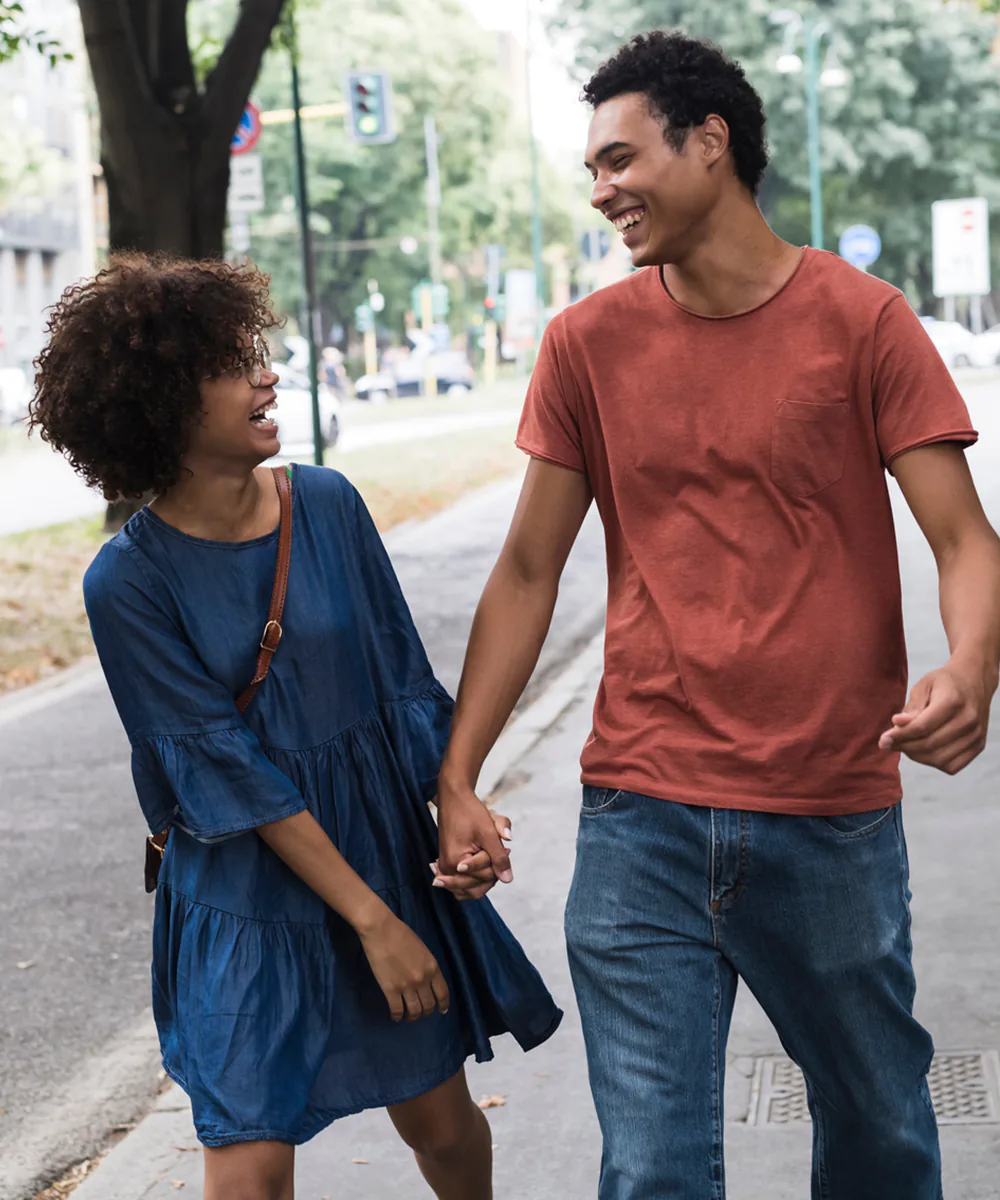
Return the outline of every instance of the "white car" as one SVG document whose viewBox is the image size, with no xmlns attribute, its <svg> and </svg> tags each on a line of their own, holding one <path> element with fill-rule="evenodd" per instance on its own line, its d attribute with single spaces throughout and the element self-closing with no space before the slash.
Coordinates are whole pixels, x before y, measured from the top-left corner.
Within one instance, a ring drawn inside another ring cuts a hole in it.
<svg viewBox="0 0 1000 1200">
<path fill-rule="evenodd" d="M 981 354 L 976 335 L 956 321 L 942 321 L 929 318 L 921 318 L 925 329 L 947 365 L 952 369 L 981 365 Z"/>
<path fill-rule="evenodd" d="M 1000 366 L 1000 323 L 992 327 L 976 337 L 977 364 L 985 367 L 994 366 Z"/>
<path fill-rule="evenodd" d="M 0 425 L 14 425 L 23 421 L 28 416 L 28 407 L 31 396 L 31 387 L 24 369 L 15 367 L 0 369 Z"/>
<path fill-rule="evenodd" d="M 274 418 L 278 426 L 278 436 L 282 446 L 282 456 L 286 457 L 291 453 L 302 453 L 313 446 L 312 402 L 308 377 L 284 363 L 274 363 L 272 368 L 278 377 L 275 387 L 277 394 L 277 407 Z M 322 432 L 328 449 L 336 445 L 340 434 L 340 403 L 335 394 L 321 381 L 319 385 L 319 402 Z"/>
</svg>

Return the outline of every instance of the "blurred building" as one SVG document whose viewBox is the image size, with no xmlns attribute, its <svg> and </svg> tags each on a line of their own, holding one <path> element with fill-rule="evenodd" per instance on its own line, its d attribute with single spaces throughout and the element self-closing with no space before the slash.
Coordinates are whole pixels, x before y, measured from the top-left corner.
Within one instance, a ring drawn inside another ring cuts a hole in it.
<svg viewBox="0 0 1000 1200">
<path fill-rule="evenodd" d="M 87 111 L 84 57 L 77 10 L 72 0 L 24 0 L 23 27 L 43 31 L 76 57 L 53 66 L 33 48 L 21 52 L 13 61 L 0 65 L 0 368 L 20 367 L 27 370 L 43 344 L 47 309 L 70 283 L 95 269 L 94 162 Z"/>
</svg>

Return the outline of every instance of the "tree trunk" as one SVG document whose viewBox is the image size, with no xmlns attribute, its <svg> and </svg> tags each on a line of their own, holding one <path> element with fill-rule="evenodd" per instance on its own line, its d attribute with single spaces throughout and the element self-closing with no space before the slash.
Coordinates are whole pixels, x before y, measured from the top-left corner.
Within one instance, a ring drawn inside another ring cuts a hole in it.
<svg viewBox="0 0 1000 1200">
<path fill-rule="evenodd" d="M 100 109 L 103 167 L 108 195 L 110 248 L 195 258 L 220 258 L 223 252 L 231 141 L 285 0 L 241 0 L 239 15 L 227 43 L 203 90 L 198 89 L 187 40 L 186 23 L 187 0 L 79 0 L 84 37 Z M 136 506 L 126 500 L 108 504 L 105 527 L 110 531 L 120 528 Z"/>
</svg>

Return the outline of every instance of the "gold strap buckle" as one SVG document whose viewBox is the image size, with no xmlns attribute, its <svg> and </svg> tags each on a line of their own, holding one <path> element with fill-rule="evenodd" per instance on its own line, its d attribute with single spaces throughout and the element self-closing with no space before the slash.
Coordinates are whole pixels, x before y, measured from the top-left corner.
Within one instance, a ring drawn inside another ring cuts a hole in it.
<svg viewBox="0 0 1000 1200">
<path fill-rule="evenodd" d="M 283 633 L 282 628 L 278 621 L 274 620 L 269 620 L 265 626 L 260 644 L 261 649 L 274 653 L 280 643 Z M 268 636 L 272 626 L 277 632 L 273 645 L 268 644 Z"/>
</svg>

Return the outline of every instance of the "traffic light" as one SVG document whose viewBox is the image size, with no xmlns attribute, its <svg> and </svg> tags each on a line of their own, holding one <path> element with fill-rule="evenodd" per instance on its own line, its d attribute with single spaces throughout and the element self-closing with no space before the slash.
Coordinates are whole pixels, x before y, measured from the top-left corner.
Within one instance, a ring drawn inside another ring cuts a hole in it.
<svg viewBox="0 0 1000 1200">
<path fill-rule="evenodd" d="M 495 296 L 487 296 L 484 301 L 484 319 L 502 325 L 505 318 L 505 298 L 502 294 Z"/>
<path fill-rule="evenodd" d="M 369 304 L 363 304 L 355 308 L 355 327 L 359 333 L 363 334 L 374 332 L 375 328 L 375 312 Z"/>
<path fill-rule="evenodd" d="M 394 141 L 397 136 L 394 117 L 391 76 L 381 69 L 351 72 L 347 78 L 347 132 L 352 139 L 363 144 L 384 144 Z"/>
</svg>

